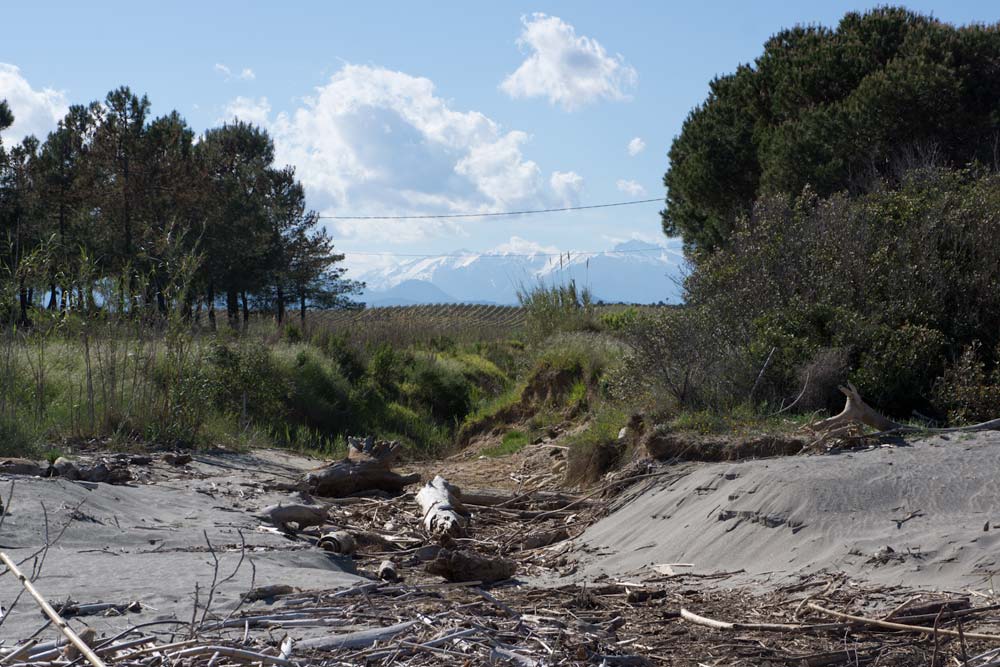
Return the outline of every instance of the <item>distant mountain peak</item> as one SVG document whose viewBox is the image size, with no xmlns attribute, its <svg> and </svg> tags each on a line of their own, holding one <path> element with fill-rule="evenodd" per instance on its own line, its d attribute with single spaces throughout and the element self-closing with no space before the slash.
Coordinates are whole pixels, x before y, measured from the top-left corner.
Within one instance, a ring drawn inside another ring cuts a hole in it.
<svg viewBox="0 0 1000 667">
<path fill-rule="evenodd" d="M 543 282 L 550 285 L 573 280 L 579 285 L 589 287 L 595 298 L 610 302 L 653 303 L 664 301 L 680 302 L 679 290 L 674 279 L 678 274 L 678 253 L 666 247 L 636 239 L 618 243 L 612 250 L 595 253 L 563 252 L 517 237 L 481 255 L 460 250 L 438 257 L 409 258 L 390 268 L 382 268 L 357 276 L 369 286 L 363 300 L 373 305 L 391 303 L 446 303 L 451 302 L 517 304 L 517 289 Z"/>
</svg>

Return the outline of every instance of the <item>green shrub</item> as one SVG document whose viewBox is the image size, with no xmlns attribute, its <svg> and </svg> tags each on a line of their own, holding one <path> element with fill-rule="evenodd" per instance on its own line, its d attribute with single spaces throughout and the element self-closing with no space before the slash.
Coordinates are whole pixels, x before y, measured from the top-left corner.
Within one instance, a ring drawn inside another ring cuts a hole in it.
<svg viewBox="0 0 1000 667">
<path fill-rule="evenodd" d="M 315 348 L 300 348 L 295 353 L 294 363 L 281 371 L 289 378 L 291 387 L 286 400 L 288 419 L 316 434 L 309 436 L 312 441 L 318 438 L 332 438 L 349 430 L 356 425 L 350 400 L 350 383 L 341 375 L 338 365 L 331 360 L 319 354 Z"/>
<path fill-rule="evenodd" d="M 975 423 L 997 418 L 1000 414 L 1000 363 L 996 364 L 991 372 L 987 372 L 987 366 L 982 357 L 981 344 L 977 341 L 973 341 L 953 364 L 949 365 L 935 385 L 933 393 L 935 407 L 947 415 L 950 422 L 957 423 Z"/>
<path fill-rule="evenodd" d="M 31 458 L 39 456 L 39 445 L 40 439 L 38 434 L 31 432 L 24 421 L 11 418 L 0 414 L 0 456 Z"/>
<path fill-rule="evenodd" d="M 407 393 L 408 400 L 426 408 L 436 421 L 448 424 L 458 423 L 470 412 L 472 405 L 472 386 L 463 374 L 452 365 L 439 362 L 436 357 L 422 355 L 414 357 L 414 365 L 408 374 Z"/>
<path fill-rule="evenodd" d="M 640 313 L 638 309 L 634 307 L 629 307 L 622 310 L 602 314 L 599 319 L 600 323 L 606 330 L 619 333 L 625 331 L 639 319 Z"/>
<path fill-rule="evenodd" d="M 915 408 L 928 410 L 930 389 L 935 379 L 941 375 L 946 347 L 946 340 L 942 332 L 923 326 L 906 324 L 896 329 L 883 326 L 872 328 L 866 336 L 858 367 L 851 378 L 861 393 L 870 403 L 891 414 L 907 415 Z"/>
<path fill-rule="evenodd" d="M 240 416 L 242 422 L 252 418 L 261 423 L 270 424 L 281 422 L 287 415 L 285 401 L 290 389 L 289 381 L 274 362 L 269 349 L 259 342 L 243 341 L 239 343 L 215 342 L 207 356 L 211 370 L 216 405 L 223 412 Z"/>
<path fill-rule="evenodd" d="M 620 461 L 625 453 L 625 445 L 618 438 L 618 434 L 627 422 L 628 417 L 624 410 L 614 405 L 605 404 L 591 415 L 591 419 L 584 431 L 568 437 L 563 441 L 568 447 L 566 479 L 571 482 L 590 482 L 596 480 Z"/>
</svg>

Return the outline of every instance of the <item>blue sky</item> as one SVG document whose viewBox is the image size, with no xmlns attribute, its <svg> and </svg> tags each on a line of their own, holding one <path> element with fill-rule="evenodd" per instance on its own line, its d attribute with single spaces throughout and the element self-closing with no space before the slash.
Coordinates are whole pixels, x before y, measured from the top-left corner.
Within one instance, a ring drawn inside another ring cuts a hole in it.
<svg viewBox="0 0 1000 667">
<path fill-rule="evenodd" d="M 4 5 L 5 36 L 0 43 L 0 97 L 8 97 L 19 122 L 3 135 L 6 143 L 29 131 L 44 135 L 68 103 L 91 102 L 122 83 L 149 95 L 156 115 L 176 108 L 198 132 L 236 115 L 266 125 L 275 135 L 279 158 L 295 164 L 315 209 L 334 215 L 433 214 L 599 203 L 664 196 L 661 180 L 670 143 L 690 109 L 704 99 L 709 80 L 755 58 L 769 34 L 797 23 L 835 24 L 846 11 L 864 9 L 877 3 L 845 2 L 576 2 L 406 3 L 287 2 L 56 3 L 36 1 Z M 661 242 L 657 203 L 633 207 L 522 218 L 423 222 L 330 222 L 338 247 L 346 252 L 447 253 L 459 250 L 521 249 L 600 250 L 633 236 Z M 1000 9 L 994 2 L 907 3 L 908 7 L 954 23 L 997 22 Z M 394 261 L 391 256 L 348 255 L 356 271 Z"/>
</svg>

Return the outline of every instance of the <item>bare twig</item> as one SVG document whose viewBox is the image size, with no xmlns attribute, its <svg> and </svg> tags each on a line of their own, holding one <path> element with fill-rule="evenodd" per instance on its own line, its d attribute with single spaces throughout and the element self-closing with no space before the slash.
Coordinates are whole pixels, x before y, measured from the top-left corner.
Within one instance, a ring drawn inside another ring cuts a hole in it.
<svg viewBox="0 0 1000 667">
<path fill-rule="evenodd" d="M 105 667 L 104 663 L 68 625 L 34 587 L 31 581 L 22 573 L 6 553 L 0 552 L 0 559 L 14 574 L 28 592 L 39 605 L 43 612 L 47 615 L 66 637 L 87 659 L 95 667 Z"/>
</svg>

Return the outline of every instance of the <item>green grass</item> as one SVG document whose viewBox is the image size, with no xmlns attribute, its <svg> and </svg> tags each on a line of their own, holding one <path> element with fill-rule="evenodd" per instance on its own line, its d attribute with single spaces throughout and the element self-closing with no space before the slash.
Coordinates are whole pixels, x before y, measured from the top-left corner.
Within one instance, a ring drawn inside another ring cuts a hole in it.
<svg viewBox="0 0 1000 667">
<path fill-rule="evenodd" d="M 764 414 L 748 405 L 742 405 L 729 412 L 721 412 L 709 410 L 686 410 L 680 412 L 664 423 L 672 430 L 692 432 L 707 435 L 719 435 L 723 434 L 744 435 L 763 432 L 773 433 L 793 431 L 820 418 L 815 415 L 806 415 L 790 413 L 782 415 Z"/>
<path fill-rule="evenodd" d="M 566 437 L 563 441 L 569 448 L 567 459 L 567 478 L 572 481 L 585 482 L 596 480 L 610 468 L 620 462 L 626 453 L 619 447 L 618 434 L 627 421 L 628 415 L 622 407 L 605 402 L 592 412 L 590 421 L 585 429 L 578 433 Z"/>
<path fill-rule="evenodd" d="M 506 456 L 519 452 L 532 440 L 528 434 L 518 430 L 510 430 L 503 437 L 500 444 L 492 447 L 487 447 L 482 450 L 483 455 L 494 458 Z"/>
</svg>

